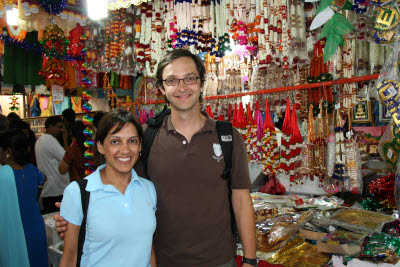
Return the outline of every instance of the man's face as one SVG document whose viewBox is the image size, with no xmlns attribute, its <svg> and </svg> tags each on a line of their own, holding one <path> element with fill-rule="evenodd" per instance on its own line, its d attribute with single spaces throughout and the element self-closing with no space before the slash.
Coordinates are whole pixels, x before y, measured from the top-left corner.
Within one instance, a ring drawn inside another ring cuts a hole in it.
<svg viewBox="0 0 400 267">
<path fill-rule="evenodd" d="M 54 125 L 50 125 L 49 127 L 49 131 L 48 132 L 52 135 L 56 137 L 59 137 L 62 133 L 64 129 L 64 125 L 63 122 L 58 122 L 58 123 Z"/>
<path fill-rule="evenodd" d="M 183 111 L 190 111 L 199 107 L 199 99 L 201 91 L 201 82 L 198 77 L 200 76 L 196 67 L 196 65 L 193 59 L 189 57 L 183 57 L 176 59 L 164 68 L 162 75 L 162 80 L 181 79 L 190 77 L 196 79 L 196 83 L 189 85 L 185 84 L 183 80 L 180 80 L 178 85 L 172 86 L 168 86 L 164 80 L 163 85 L 159 88 L 163 95 L 165 95 L 170 103 L 172 109 Z"/>
</svg>

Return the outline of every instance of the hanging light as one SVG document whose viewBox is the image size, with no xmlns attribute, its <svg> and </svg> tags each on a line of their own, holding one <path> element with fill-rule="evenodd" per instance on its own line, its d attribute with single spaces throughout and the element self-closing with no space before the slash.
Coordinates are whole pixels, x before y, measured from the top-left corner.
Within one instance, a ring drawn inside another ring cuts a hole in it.
<svg viewBox="0 0 400 267">
<path fill-rule="evenodd" d="M 105 0 L 87 0 L 87 5 L 88 15 L 91 20 L 99 20 L 107 17 L 108 16 L 107 3 L 109 1 Z"/>
<path fill-rule="evenodd" d="M 17 8 L 13 8 L 11 9 L 7 9 L 6 12 L 6 16 L 7 24 L 11 26 L 17 26 L 18 13 L 18 9 Z"/>
</svg>

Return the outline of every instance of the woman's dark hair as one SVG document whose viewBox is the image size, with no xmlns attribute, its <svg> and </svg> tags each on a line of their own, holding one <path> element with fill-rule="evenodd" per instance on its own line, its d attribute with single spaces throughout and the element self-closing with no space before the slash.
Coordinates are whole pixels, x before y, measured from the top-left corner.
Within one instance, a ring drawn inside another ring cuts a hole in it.
<svg viewBox="0 0 400 267">
<path fill-rule="evenodd" d="M 141 125 L 139 121 L 133 113 L 125 109 L 121 108 L 117 108 L 112 111 L 107 113 L 101 120 L 98 126 L 95 139 L 96 149 L 96 153 L 99 154 L 97 147 L 97 142 L 103 144 L 106 137 L 110 134 L 114 134 L 119 132 L 126 124 L 130 123 L 136 128 L 140 142 L 142 142 L 143 135 L 143 131 Z M 117 126 L 114 131 L 110 132 L 115 126 Z"/>
<path fill-rule="evenodd" d="M 10 149 L 12 153 L 12 160 L 21 165 L 26 165 L 29 161 L 29 146 L 28 137 L 21 130 L 17 129 L 9 129 L 0 134 L 1 138 L 0 145 L 4 150 Z"/>
<path fill-rule="evenodd" d="M 187 57 L 192 58 L 194 62 L 199 73 L 200 80 L 201 84 L 200 83 L 201 87 L 204 85 L 206 72 L 204 64 L 200 58 L 196 55 L 192 54 L 189 50 L 181 49 L 177 49 L 171 51 L 166 54 L 159 64 L 157 69 L 156 76 L 156 82 L 155 84 L 157 88 L 164 85 L 162 79 L 163 81 L 162 75 L 165 67 L 175 60 L 182 57 Z M 200 94 L 200 102 L 202 102 L 202 94 Z"/>
<path fill-rule="evenodd" d="M 85 132 L 84 131 L 86 127 L 82 121 L 78 120 L 79 121 L 74 121 L 71 126 L 71 136 L 75 138 L 78 145 L 81 150 L 84 151 L 86 150 L 84 143 L 87 139 L 83 132 Z"/>
</svg>

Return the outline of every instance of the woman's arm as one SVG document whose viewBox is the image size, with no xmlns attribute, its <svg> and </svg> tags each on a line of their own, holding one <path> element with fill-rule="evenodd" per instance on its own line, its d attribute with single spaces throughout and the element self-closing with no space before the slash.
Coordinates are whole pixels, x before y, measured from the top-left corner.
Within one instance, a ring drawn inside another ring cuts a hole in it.
<svg viewBox="0 0 400 267">
<path fill-rule="evenodd" d="M 62 160 L 59 165 L 58 167 L 58 171 L 59 169 L 60 174 L 63 174 L 67 173 L 70 167 L 70 165 L 69 165 L 63 160 Z"/>
<path fill-rule="evenodd" d="M 156 261 L 156 257 L 155 253 L 154 248 L 152 245 L 151 256 L 150 263 L 151 267 L 155 267 L 157 266 Z"/>
<path fill-rule="evenodd" d="M 80 229 L 80 225 L 75 225 L 69 222 L 67 222 L 68 229 L 69 230 L 64 233 L 64 249 L 62 257 L 60 261 L 60 267 L 74 267 L 76 266 L 77 256 L 78 251 L 77 253 L 78 238 Z"/>
</svg>

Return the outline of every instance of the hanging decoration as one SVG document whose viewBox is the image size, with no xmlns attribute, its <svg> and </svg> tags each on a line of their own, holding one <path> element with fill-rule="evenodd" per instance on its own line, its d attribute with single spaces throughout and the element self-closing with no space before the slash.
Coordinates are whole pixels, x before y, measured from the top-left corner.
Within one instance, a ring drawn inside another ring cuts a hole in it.
<svg viewBox="0 0 400 267">
<path fill-rule="evenodd" d="M 107 9 L 111 10 L 124 9 L 125 9 L 131 6 L 131 5 L 135 5 L 137 6 L 143 3 L 145 3 L 149 0 L 108 0 Z"/>
<path fill-rule="evenodd" d="M 279 148 L 277 143 L 277 139 L 275 127 L 272 121 L 268 101 L 266 98 L 265 103 L 265 120 L 263 132 L 263 139 L 262 146 L 264 151 L 263 156 L 263 161 L 262 159 L 263 167 L 262 172 L 266 175 L 275 175 L 278 173 L 279 163 Z"/>
<path fill-rule="evenodd" d="M 324 182 L 324 178 L 326 174 L 327 169 L 326 168 L 326 144 L 327 146 L 326 139 L 324 133 L 324 126 L 325 118 L 327 121 L 327 117 L 323 116 L 323 110 L 322 101 L 321 99 L 319 107 L 320 111 L 318 117 L 319 118 L 317 134 L 314 144 L 314 168 L 315 174 L 318 178 L 319 183 L 319 187 L 322 187 Z"/>
<path fill-rule="evenodd" d="M 117 107 L 121 106 L 121 101 L 117 96 L 114 90 L 109 81 L 109 79 L 107 73 L 104 75 L 103 84 L 103 89 L 107 94 L 107 98 L 108 96 L 110 106 L 112 109 Z"/>
<path fill-rule="evenodd" d="M 67 4 L 66 0 L 40 0 L 38 1 L 41 6 L 41 7 L 43 10 L 51 15 L 57 15 L 61 13 L 66 8 Z"/>
<path fill-rule="evenodd" d="M 332 178 L 338 181 L 338 183 L 342 182 L 348 179 L 348 172 L 345 160 L 346 160 L 345 155 L 345 148 L 344 133 L 345 131 L 343 126 L 342 117 L 338 108 L 337 113 L 337 117 L 336 121 L 337 125 L 334 131 L 335 131 L 336 145 L 336 161 Z"/>
<path fill-rule="evenodd" d="M 82 120 L 86 127 L 84 131 L 84 135 L 85 135 L 87 139 L 84 144 L 87 149 L 84 154 L 88 161 L 85 165 L 86 166 L 85 175 L 89 175 L 94 172 L 95 169 L 93 147 L 94 143 L 93 136 L 93 119 L 90 115 L 92 108 L 91 104 L 89 102 L 91 95 L 90 91 L 86 88 L 90 88 L 91 82 L 88 76 L 90 72 L 86 68 L 86 64 L 82 64 L 80 71 L 83 77 L 80 85 L 86 89 L 82 94 L 82 99 L 83 101 L 82 106 L 82 110 L 86 113 Z"/>
<path fill-rule="evenodd" d="M 315 43 L 314 47 L 313 56 L 311 60 L 310 69 L 309 75 L 307 79 L 308 83 L 312 83 L 328 81 L 333 80 L 332 75 L 328 72 L 327 64 L 323 62 L 323 57 L 324 53 L 322 47 L 321 41 L 320 40 Z M 319 106 L 320 100 L 323 99 L 329 107 L 331 112 L 332 107 L 332 103 L 333 99 L 331 86 L 323 86 L 316 88 L 308 89 L 308 94 L 309 102 L 313 104 L 315 114 L 320 113 Z"/>
<path fill-rule="evenodd" d="M 21 48 L 25 50 L 36 54 L 41 55 L 43 54 L 43 49 L 42 45 L 38 44 L 31 43 L 24 40 L 19 40 L 15 38 L 11 37 L 7 35 L 0 34 L 0 40 L 4 42 L 5 43 L 12 44 L 17 47 Z M 69 53 L 62 57 L 58 56 L 57 58 L 64 61 L 84 61 L 82 54 L 79 54 Z"/>
<path fill-rule="evenodd" d="M 87 139 L 84 143 L 84 145 L 87 149 L 84 154 L 85 158 L 87 158 L 89 162 L 85 163 L 86 170 L 85 171 L 85 175 L 89 175 L 94 172 L 95 168 L 94 160 L 93 157 L 94 157 L 93 148 L 94 143 L 93 136 L 93 118 L 88 114 L 91 112 L 92 108 L 91 104 L 89 102 L 91 95 L 90 91 L 86 90 L 82 93 L 83 106 L 82 107 L 83 110 L 86 114 L 83 118 L 82 120 L 86 127 L 84 131 L 84 135 L 85 135 Z M 85 87 L 83 84 L 81 85 Z"/>
<path fill-rule="evenodd" d="M 325 24 L 319 36 L 319 40 L 320 39 L 326 38 L 326 42 L 323 59 L 325 63 L 331 58 L 336 51 L 339 45 L 344 46 L 344 35 L 349 33 L 354 30 L 354 29 L 350 22 L 346 18 L 346 17 L 339 13 L 335 13 L 330 7 L 331 4 L 336 6 L 340 8 L 351 10 L 352 5 L 349 1 L 343 1 L 322 0 L 316 11 L 316 16 L 313 22 L 314 26 L 309 29 L 313 30 L 324 24 Z M 350 4 L 344 4 L 347 2 Z"/>
<path fill-rule="evenodd" d="M 302 161 L 297 175 L 296 174 L 297 179 L 290 182 L 298 183 L 303 184 L 302 179 L 307 178 L 314 181 L 314 163 L 315 165 L 314 156 L 314 145 L 316 137 L 315 136 L 315 130 L 313 112 L 313 107 L 310 103 L 309 108 L 308 124 L 307 131 L 308 129 L 307 136 L 307 140 L 303 147 L 301 154 Z"/>
</svg>

